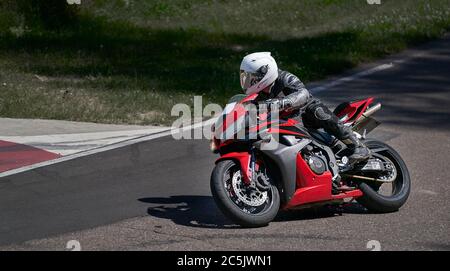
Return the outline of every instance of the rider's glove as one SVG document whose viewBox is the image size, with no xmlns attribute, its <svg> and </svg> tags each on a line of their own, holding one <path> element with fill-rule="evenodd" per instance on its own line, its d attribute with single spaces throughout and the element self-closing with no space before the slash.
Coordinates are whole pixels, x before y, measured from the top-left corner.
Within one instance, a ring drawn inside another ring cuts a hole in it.
<svg viewBox="0 0 450 271">
<path fill-rule="evenodd" d="M 286 98 L 276 98 L 274 99 L 269 99 L 265 101 L 265 103 L 268 109 L 271 109 L 276 108 L 279 110 L 283 110 L 292 106 L 292 102 L 290 99 Z"/>
</svg>

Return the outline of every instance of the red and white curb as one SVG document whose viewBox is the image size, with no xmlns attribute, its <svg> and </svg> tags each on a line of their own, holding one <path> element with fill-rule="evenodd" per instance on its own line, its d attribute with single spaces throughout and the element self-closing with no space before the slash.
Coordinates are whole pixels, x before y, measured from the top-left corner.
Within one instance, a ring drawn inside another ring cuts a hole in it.
<svg viewBox="0 0 450 271">
<path fill-rule="evenodd" d="M 160 128 L 156 128 L 126 131 L 94 132 L 92 133 L 67 134 L 44 135 L 28 136 L 0 136 L 0 177 L 6 176 L 48 165 L 103 151 L 108 147 L 118 147 L 121 143 L 128 142 L 133 139 L 146 137 L 157 134 L 169 130 L 166 126 Z"/>
<path fill-rule="evenodd" d="M 206 121 L 196 123 L 192 125 L 181 128 L 174 128 L 166 127 L 127 131 L 102 132 L 73 134 L 42 135 L 36 136 L 0 136 L 0 140 L 6 142 L 3 149 L 0 145 L 0 165 L 4 165 L 4 170 L 0 170 L 0 178 L 46 166 L 67 161 L 94 154 L 162 137 L 186 132 L 187 131 L 210 125 L 217 119 L 213 118 Z M 16 154 L 8 149 L 8 144 L 14 144 L 23 148 L 27 147 L 34 151 L 24 152 L 20 154 Z M 40 159 L 36 158 L 38 149 L 40 152 Z M 28 161 L 22 163 L 19 161 Z M 28 157 L 28 160 L 24 159 Z"/>
<path fill-rule="evenodd" d="M 0 173 L 7 172 L 19 168 L 50 160 L 56 159 L 61 157 L 61 155 L 41 149 L 26 145 L 8 141 L 0 140 Z"/>
</svg>

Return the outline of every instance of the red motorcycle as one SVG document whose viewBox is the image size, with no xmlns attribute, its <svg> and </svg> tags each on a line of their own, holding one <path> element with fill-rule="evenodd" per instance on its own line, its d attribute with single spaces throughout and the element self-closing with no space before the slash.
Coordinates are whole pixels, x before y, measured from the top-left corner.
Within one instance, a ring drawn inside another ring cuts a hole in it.
<svg viewBox="0 0 450 271">
<path fill-rule="evenodd" d="M 272 118 L 272 112 L 258 113 L 254 124 L 250 124 L 249 110 L 246 105 L 254 104 L 258 94 L 248 95 L 238 95 L 232 98 L 219 119 L 212 127 L 213 134 L 211 145 L 212 151 L 221 154 L 211 175 L 211 191 L 214 199 L 220 210 L 235 223 L 247 227 L 257 227 L 266 225 L 273 220 L 280 210 L 310 207 L 320 205 L 341 204 L 354 199 L 371 212 L 396 212 L 406 201 L 410 192 L 410 177 L 404 161 L 392 147 L 380 141 L 372 139 L 364 139 L 367 134 L 380 124 L 370 116 L 382 107 L 379 103 L 370 107 L 374 99 L 370 98 L 359 101 L 343 103 L 333 111 L 345 124 L 351 126 L 354 132 L 366 145 L 371 151 L 371 157 L 366 161 L 355 164 L 348 163 L 345 145 L 321 129 L 315 130 L 305 128 L 301 122 L 289 117 L 289 112 L 279 112 L 279 118 Z"/>
</svg>

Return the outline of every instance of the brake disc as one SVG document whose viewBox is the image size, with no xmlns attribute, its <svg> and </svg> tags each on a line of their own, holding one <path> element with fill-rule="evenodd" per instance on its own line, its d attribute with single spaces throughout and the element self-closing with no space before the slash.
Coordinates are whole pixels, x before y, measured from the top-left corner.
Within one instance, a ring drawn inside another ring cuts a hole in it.
<svg viewBox="0 0 450 271">
<path fill-rule="evenodd" d="M 238 171 L 233 175 L 232 182 L 232 188 L 236 196 L 243 202 L 247 205 L 251 206 L 256 207 L 263 205 L 266 201 L 268 196 L 267 191 L 266 192 L 262 192 L 255 188 L 250 188 L 245 185 L 242 181 L 241 173 Z"/>
</svg>

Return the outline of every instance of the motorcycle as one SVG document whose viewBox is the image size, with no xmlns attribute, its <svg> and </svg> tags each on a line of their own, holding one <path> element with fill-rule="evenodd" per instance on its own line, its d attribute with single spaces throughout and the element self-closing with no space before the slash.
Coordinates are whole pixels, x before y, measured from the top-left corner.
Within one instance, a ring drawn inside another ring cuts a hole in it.
<svg viewBox="0 0 450 271">
<path fill-rule="evenodd" d="M 371 212 L 385 213 L 397 211 L 407 200 L 411 187 L 409 172 L 405 163 L 401 157 L 392 147 L 381 141 L 373 139 L 366 139 L 366 135 L 381 124 L 371 116 L 382 107 L 380 103 L 373 105 L 374 97 L 358 101 L 342 103 L 333 111 L 345 125 L 351 126 L 353 131 L 371 151 L 371 157 L 366 161 L 354 164 L 350 163 L 346 153 L 346 145 L 321 129 L 308 129 L 298 120 L 289 116 L 289 112 L 278 112 L 279 116 L 274 118 L 271 111 L 256 114 L 256 121 L 252 122 L 247 105 L 254 105 L 258 94 L 246 95 L 237 95 L 230 100 L 220 118 L 212 127 L 211 150 L 221 156 L 216 160 L 210 183 L 212 195 L 219 209 L 234 222 L 245 227 L 263 227 L 273 220 L 280 210 L 287 210 L 327 205 L 338 205 L 355 200 Z"/>
</svg>

